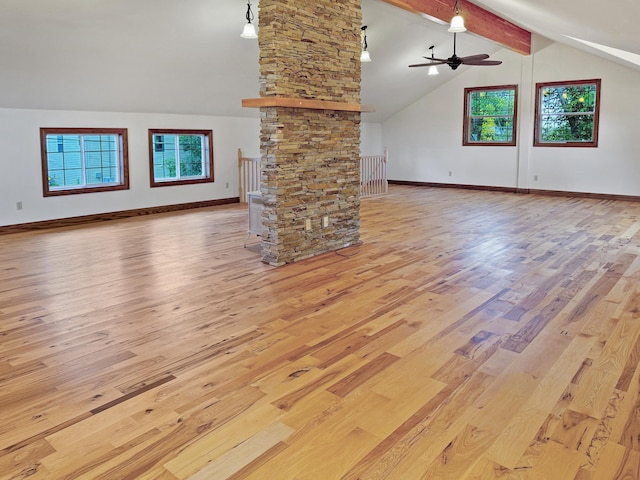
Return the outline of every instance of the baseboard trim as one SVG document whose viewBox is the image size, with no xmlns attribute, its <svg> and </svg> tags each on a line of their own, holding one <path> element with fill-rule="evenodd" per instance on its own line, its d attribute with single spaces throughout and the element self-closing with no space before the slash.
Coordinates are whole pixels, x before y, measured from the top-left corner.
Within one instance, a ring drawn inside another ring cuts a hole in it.
<svg viewBox="0 0 640 480">
<path fill-rule="evenodd" d="M 614 200 L 636 202 L 640 202 L 640 196 L 625 195 L 617 194 L 606 194 L 583 192 L 556 191 L 554 190 L 542 190 L 532 189 L 528 192 L 541 195 L 570 197 L 577 198 L 588 198 L 600 200 Z"/>
<path fill-rule="evenodd" d="M 150 215 L 199 208 L 216 206 L 228 204 L 239 203 L 239 197 L 232 197 L 230 198 L 160 206 L 96 214 L 41 221 L 3 226 L 0 226 L 0 235 L 17 233 L 63 227 L 76 226 L 84 224 L 114 220 L 146 215 Z"/>
<path fill-rule="evenodd" d="M 583 192 L 561 191 L 554 190 L 532 189 L 475 185 L 423 182 L 396 180 L 388 180 L 388 184 L 442 188 L 450 188 L 491 191 L 522 194 L 534 194 L 552 196 L 559 196 L 575 198 L 588 198 L 600 200 L 615 200 L 636 202 L 640 202 L 640 196 L 625 195 L 617 194 L 606 194 Z"/>
<path fill-rule="evenodd" d="M 487 186 L 478 185 L 458 184 L 445 183 L 423 182 L 396 180 L 388 180 L 388 183 L 391 184 L 426 187 L 443 188 L 465 189 L 476 190 L 492 191 L 510 193 L 517 193 L 517 189 L 509 187 Z"/>
</svg>

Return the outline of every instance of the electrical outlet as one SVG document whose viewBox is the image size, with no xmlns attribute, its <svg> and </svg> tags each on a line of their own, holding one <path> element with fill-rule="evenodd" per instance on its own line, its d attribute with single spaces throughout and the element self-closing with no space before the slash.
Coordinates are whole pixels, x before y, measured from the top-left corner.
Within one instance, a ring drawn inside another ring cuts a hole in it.
<svg viewBox="0 0 640 480">
<path fill-rule="evenodd" d="M 305 230 L 310 231 L 311 229 L 311 219 L 306 219 L 305 222 Z"/>
<path fill-rule="evenodd" d="M 534 175 L 534 181 L 538 181 L 538 175 Z"/>
<path fill-rule="evenodd" d="M 453 176 L 452 175 L 452 171 L 449 171 L 448 174 L 449 177 Z"/>
<path fill-rule="evenodd" d="M 23 206 L 22 201 L 18 201 L 17 203 L 16 201 L 16 209 L 18 210 L 22 210 L 23 208 Z"/>
<path fill-rule="evenodd" d="M 225 188 L 227 188 L 228 190 L 229 186 L 229 182 L 226 182 L 225 184 Z"/>
<path fill-rule="evenodd" d="M 328 216 L 324 216 L 323 219 L 323 228 L 325 228 L 329 226 L 329 218 Z"/>
</svg>

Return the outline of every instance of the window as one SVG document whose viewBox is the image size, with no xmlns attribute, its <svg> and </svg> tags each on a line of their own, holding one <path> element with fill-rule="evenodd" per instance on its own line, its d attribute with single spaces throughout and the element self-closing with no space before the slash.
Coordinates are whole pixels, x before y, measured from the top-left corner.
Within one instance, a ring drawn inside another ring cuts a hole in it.
<svg viewBox="0 0 640 480">
<path fill-rule="evenodd" d="M 41 128 L 42 175 L 44 196 L 63 195 L 129 189 L 127 142 L 127 129 L 61 128 Z"/>
<path fill-rule="evenodd" d="M 500 146 L 516 146 L 517 92 L 517 85 L 498 86 L 473 88 L 465 88 L 463 139 L 463 145 Z"/>
<path fill-rule="evenodd" d="M 598 138 L 600 79 L 579 81 L 536 83 L 536 96 L 534 146 L 570 146 L 597 147 Z"/>
<path fill-rule="evenodd" d="M 167 130 L 149 129 L 149 148 L 151 179 L 151 186 L 154 187 L 181 184 L 188 184 L 214 182 L 213 169 L 213 135 L 211 130 L 183 130 L 171 129 Z"/>
</svg>

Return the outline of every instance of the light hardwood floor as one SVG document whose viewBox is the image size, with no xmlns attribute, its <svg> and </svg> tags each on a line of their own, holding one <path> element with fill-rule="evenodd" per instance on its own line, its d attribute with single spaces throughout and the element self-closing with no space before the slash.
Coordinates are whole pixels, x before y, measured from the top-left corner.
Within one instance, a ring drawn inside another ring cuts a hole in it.
<svg viewBox="0 0 640 480">
<path fill-rule="evenodd" d="M 351 480 L 490 479 L 599 480 L 640 479 L 640 203 L 397 186 L 386 197 L 362 201 L 361 246 L 275 269 L 260 262 L 256 237 L 245 250 L 246 210 L 239 204 L 0 237 L 0 479 L 178 479 Z"/>
</svg>

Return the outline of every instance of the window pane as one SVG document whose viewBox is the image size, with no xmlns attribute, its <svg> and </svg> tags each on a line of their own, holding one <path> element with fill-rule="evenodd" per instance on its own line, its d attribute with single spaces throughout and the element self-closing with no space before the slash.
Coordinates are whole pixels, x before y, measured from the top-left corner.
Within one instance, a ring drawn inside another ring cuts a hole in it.
<svg viewBox="0 0 640 480">
<path fill-rule="evenodd" d="M 543 89 L 541 111 L 542 115 L 577 112 L 586 112 L 593 113 L 595 109 L 596 85 L 576 85 L 574 86 L 569 86 L 547 87 Z"/>
<path fill-rule="evenodd" d="M 95 167 L 99 167 L 101 166 L 102 158 L 100 151 L 94 152 L 90 151 L 86 151 L 85 153 L 85 157 L 86 163 L 87 168 Z"/>
<path fill-rule="evenodd" d="M 212 141 L 212 131 L 198 130 L 193 131 L 185 130 L 153 130 L 149 129 L 150 150 L 151 186 L 157 186 L 175 184 L 185 184 L 209 182 L 213 182 L 213 158 L 210 145 Z"/>
<path fill-rule="evenodd" d="M 507 90 L 474 91 L 471 95 L 471 108 L 470 115 L 475 116 L 498 115 L 512 115 L 514 110 L 514 105 L 515 91 L 511 89 Z"/>
<path fill-rule="evenodd" d="M 594 119 L 592 115 L 549 115 L 541 117 L 541 140 L 548 142 L 578 142 L 591 141 L 593 137 L 593 121 Z"/>
<path fill-rule="evenodd" d="M 48 166 L 49 170 L 58 170 L 63 169 L 64 154 L 60 153 L 53 153 L 48 155 L 47 159 L 48 161 Z M 57 145 L 53 148 L 57 149 Z"/>
<path fill-rule="evenodd" d="M 511 142 L 513 139 L 513 122 L 512 118 L 499 117 L 471 118 L 469 141 L 476 142 Z"/>
<path fill-rule="evenodd" d="M 63 173 L 64 177 L 64 182 L 62 186 L 70 187 L 79 186 L 83 184 L 82 179 L 82 169 L 65 169 Z"/>
<path fill-rule="evenodd" d="M 534 141 L 534 145 L 564 146 L 570 144 L 585 146 L 597 146 L 597 125 L 598 99 L 600 80 L 586 81 L 556 82 L 547 84 L 537 83 L 536 96 L 537 105 L 536 118 L 536 135 Z"/>
<path fill-rule="evenodd" d="M 72 130 L 70 129 L 61 129 L 57 132 L 52 129 L 41 128 L 41 135 L 44 150 L 43 163 L 47 177 L 44 189 L 45 196 L 63 193 L 63 190 L 69 189 L 69 193 L 83 193 L 109 185 L 111 189 L 128 188 L 128 181 L 123 175 L 127 165 L 125 152 L 121 152 L 121 145 L 125 145 L 126 129 L 104 129 L 118 133 L 102 133 L 93 129 L 85 133 L 80 129 L 73 133 L 60 133 L 60 130 Z"/>
<path fill-rule="evenodd" d="M 154 178 L 159 179 L 169 179 L 176 178 L 177 174 L 175 152 L 175 137 L 170 135 L 154 135 L 153 138 L 154 145 L 153 152 Z"/>
<path fill-rule="evenodd" d="M 63 155 L 63 169 L 78 169 L 82 167 L 82 156 L 80 151 L 72 152 L 67 152 L 66 149 Z"/>
<path fill-rule="evenodd" d="M 515 124 L 517 93 L 517 85 L 506 85 L 495 87 L 465 88 L 465 117 L 463 145 L 515 145 Z"/>
<path fill-rule="evenodd" d="M 181 176 L 202 176 L 204 173 L 202 167 L 203 162 L 202 151 L 202 135 L 179 135 L 180 155 L 180 168 Z"/>
<path fill-rule="evenodd" d="M 58 137 L 62 137 L 62 151 L 57 146 L 56 149 L 52 149 L 52 151 L 75 152 L 81 152 L 80 135 L 63 135 L 61 136 L 53 136 L 58 142 Z"/>
<path fill-rule="evenodd" d="M 87 182 L 89 184 L 97 184 L 102 183 L 102 169 L 100 168 L 89 168 L 86 170 Z"/>
<path fill-rule="evenodd" d="M 177 177 L 177 172 L 175 158 L 171 157 L 165 159 L 163 155 L 158 164 L 154 164 L 154 169 L 156 178 L 162 179 L 175 178 Z"/>
<path fill-rule="evenodd" d="M 90 184 L 102 183 L 102 175 L 103 157 L 101 151 L 102 144 L 100 135 L 48 135 L 47 140 L 47 148 L 53 152 L 48 154 L 47 159 L 50 180 L 49 186 L 65 186 L 69 187 Z M 109 136 L 108 146 L 115 148 L 114 136 Z M 116 152 L 114 151 L 108 154 L 115 158 Z M 86 170 L 83 173 L 83 166 Z M 84 146 L 84 156 L 82 150 Z"/>
</svg>

